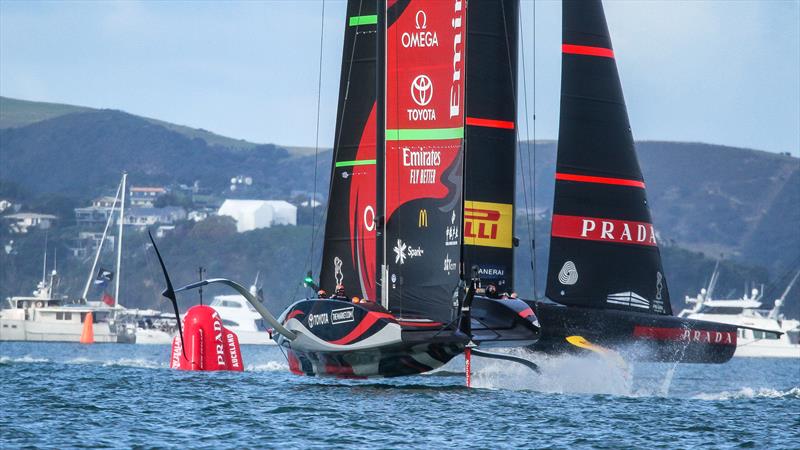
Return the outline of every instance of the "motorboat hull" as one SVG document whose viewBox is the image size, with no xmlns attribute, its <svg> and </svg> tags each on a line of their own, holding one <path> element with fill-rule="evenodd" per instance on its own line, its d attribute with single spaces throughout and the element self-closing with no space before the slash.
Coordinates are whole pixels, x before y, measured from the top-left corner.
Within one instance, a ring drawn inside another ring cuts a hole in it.
<svg viewBox="0 0 800 450">
<path fill-rule="evenodd" d="M 548 353 L 559 353 L 580 351 L 565 340 L 566 336 L 579 335 L 596 344 L 621 351 L 632 359 L 643 361 L 698 363 L 725 363 L 733 357 L 737 343 L 737 327 L 730 325 L 675 317 L 606 309 L 599 309 L 565 306 L 546 301 L 526 301 L 536 313 L 542 325 L 542 337 L 531 349 Z"/>
</svg>

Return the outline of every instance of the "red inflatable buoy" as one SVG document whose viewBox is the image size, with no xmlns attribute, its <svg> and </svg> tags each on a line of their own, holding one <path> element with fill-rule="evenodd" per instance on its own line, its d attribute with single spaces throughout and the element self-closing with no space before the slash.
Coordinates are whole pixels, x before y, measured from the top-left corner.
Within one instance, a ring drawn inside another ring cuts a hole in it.
<svg viewBox="0 0 800 450">
<path fill-rule="evenodd" d="M 186 348 L 182 349 L 180 336 L 175 336 L 173 340 L 171 362 L 170 367 L 174 369 L 209 371 L 223 370 L 236 371 L 243 371 L 243 362 L 237 335 L 225 328 L 219 315 L 213 308 L 203 305 L 197 305 L 190 308 L 185 315 L 183 331 L 184 337 L 183 341 Z"/>
</svg>

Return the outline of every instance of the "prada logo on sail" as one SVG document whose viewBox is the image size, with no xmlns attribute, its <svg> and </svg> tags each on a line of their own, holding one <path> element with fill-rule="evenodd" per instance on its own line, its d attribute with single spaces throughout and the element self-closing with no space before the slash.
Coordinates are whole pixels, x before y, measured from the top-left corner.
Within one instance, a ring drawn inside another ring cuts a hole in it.
<svg viewBox="0 0 800 450">
<path fill-rule="evenodd" d="M 464 220 L 464 244 L 470 245 L 508 248 L 512 248 L 512 231 L 513 209 L 512 205 L 486 202 L 465 201 Z"/>
<path fill-rule="evenodd" d="M 657 246 L 654 228 L 652 224 L 645 222 L 640 222 L 587 217 L 560 215 L 554 214 L 552 220 L 552 236 L 564 238 L 595 241 L 652 246 Z"/>
</svg>

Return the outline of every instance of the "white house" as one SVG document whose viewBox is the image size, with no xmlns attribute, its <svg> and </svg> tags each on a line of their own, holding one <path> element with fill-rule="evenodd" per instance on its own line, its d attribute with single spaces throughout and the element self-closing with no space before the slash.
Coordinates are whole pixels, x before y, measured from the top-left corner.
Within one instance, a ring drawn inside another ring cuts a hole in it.
<svg viewBox="0 0 800 450">
<path fill-rule="evenodd" d="M 296 225 L 297 221 L 297 207 L 286 201 L 280 200 L 242 200 L 226 199 L 218 211 L 218 215 L 232 217 L 237 223 L 237 230 L 239 233 L 261 228 L 270 227 L 274 225 Z"/>
<path fill-rule="evenodd" d="M 4 219 L 8 221 L 10 230 L 13 233 L 27 233 L 29 228 L 49 229 L 57 218 L 56 216 L 48 214 L 30 213 L 18 213 L 4 216 Z"/>
</svg>

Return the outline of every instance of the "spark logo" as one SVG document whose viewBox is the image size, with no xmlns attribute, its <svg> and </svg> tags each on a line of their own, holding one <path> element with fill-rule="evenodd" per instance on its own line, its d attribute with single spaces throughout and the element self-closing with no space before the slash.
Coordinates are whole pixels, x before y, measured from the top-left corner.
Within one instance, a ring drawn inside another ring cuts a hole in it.
<svg viewBox="0 0 800 450">
<path fill-rule="evenodd" d="M 513 206 L 509 204 L 482 202 L 465 201 L 464 220 L 464 244 L 469 245 L 484 246 L 506 248 L 512 248 L 513 244 L 512 228 L 513 224 Z"/>
</svg>

